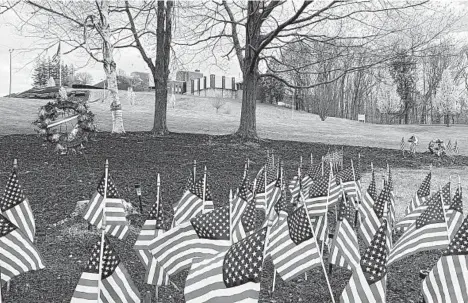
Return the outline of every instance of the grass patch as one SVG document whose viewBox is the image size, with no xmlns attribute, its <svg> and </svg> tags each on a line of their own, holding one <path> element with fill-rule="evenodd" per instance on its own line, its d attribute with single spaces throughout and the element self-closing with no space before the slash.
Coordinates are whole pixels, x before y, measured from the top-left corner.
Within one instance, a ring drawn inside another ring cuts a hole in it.
<svg viewBox="0 0 468 303">
<path fill-rule="evenodd" d="M 105 158 L 109 159 L 111 174 L 122 198 L 138 207 L 138 201 L 134 191 L 134 183 L 141 183 L 144 215 L 132 215 L 128 217 L 132 226 L 130 235 L 126 241 L 111 240 L 121 258 L 142 294 L 153 289 L 143 283 L 144 270 L 132 248 L 137 235 L 156 196 L 156 175 L 160 172 L 162 185 L 161 192 L 162 206 L 169 222 L 172 215 L 171 205 L 180 198 L 193 160 L 197 160 L 199 167 L 207 166 L 216 207 L 228 203 L 229 188 L 235 189 L 239 185 L 245 159 L 250 158 L 252 166 L 251 174 L 257 171 L 265 161 L 265 149 L 271 149 L 284 160 L 286 179 L 290 179 L 296 172 L 300 154 L 306 159 L 311 151 L 316 159 L 325 154 L 330 146 L 325 144 L 262 140 L 254 144 L 243 144 L 227 136 L 213 136 L 189 134 L 172 134 L 166 137 L 154 137 L 148 133 L 130 133 L 120 136 L 98 133 L 96 141 L 87 143 L 84 155 L 60 156 L 52 153 L 53 146 L 44 145 L 42 140 L 32 135 L 15 135 L 3 137 L 0 146 L 0 186 L 5 185 L 14 158 L 18 158 L 20 181 L 31 203 L 38 228 L 47 233 L 37 239 L 37 246 L 45 258 L 46 269 L 13 278 L 11 292 L 5 295 L 5 302 L 25 303 L 30 302 L 68 302 L 86 263 L 92 246 L 100 236 L 94 231 L 87 231 L 84 219 L 72 215 L 77 201 L 90 198 L 102 174 Z M 397 217 L 400 217 L 427 171 L 429 164 L 433 163 L 433 190 L 447 181 L 450 174 L 461 174 L 463 182 L 468 176 L 468 157 L 460 156 L 452 158 L 437 159 L 428 154 L 419 154 L 414 158 L 403 158 L 398 151 L 378 148 L 344 146 L 345 155 L 356 158 L 361 152 L 363 168 L 368 172 L 363 175 L 363 186 L 368 186 L 370 162 L 379 170 L 378 177 L 388 161 L 393 170 L 395 187 Z M 309 272 L 307 282 L 300 278 L 290 283 L 284 283 L 278 275 L 275 293 L 270 294 L 273 272 L 271 261 L 267 261 L 262 283 L 261 302 L 329 302 L 328 292 L 320 268 Z M 418 271 L 435 263 L 438 252 L 421 254 L 394 264 L 389 270 L 388 291 L 388 302 L 404 302 L 417 299 L 420 285 Z M 336 268 L 330 278 L 337 299 L 351 275 L 349 271 Z M 160 288 L 161 302 L 183 302 L 183 294 L 171 286 Z M 172 279 L 182 291 L 186 273 L 182 273 Z"/>
</svg>

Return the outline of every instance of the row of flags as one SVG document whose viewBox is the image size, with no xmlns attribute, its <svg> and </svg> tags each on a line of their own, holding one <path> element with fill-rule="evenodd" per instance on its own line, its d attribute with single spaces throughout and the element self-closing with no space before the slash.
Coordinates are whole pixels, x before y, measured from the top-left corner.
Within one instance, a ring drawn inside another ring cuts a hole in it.
<svg viewBox="0 0 468 303">
<path fill-rule="evenodd" d="M 8 283 L 15 277 L 27 272 L 39 270 L 45 267 L 43 259 L 35 244 L 35 237 L 36 229 L 34 217 L 29 201 L 24 192 L 19 182 L 16 170 L 16 159 L 14 167 L 7 181 L 5 189 L 0 199 L 0 275 L 1 285 Z M 2 301 L 0 293 L 0 303 Z"/>
<path fill-rule="evenodd" d="M 206 171 L 199 180 L 194 172 L 190 177 L 181 199 L 173 205 L 175 216 L 169 230 L 165 223 L 160 198 L 160 179 L 158 175 L 156 200 L 137 238 L 134 249 L 145 268 L 145 282 L 157 287 L 171 283 L 170 277 L 184 270 L 189 270 L 184 290 L 186 302 L 227 302 L 258 301 L 263 265 L 266 256 L 271 257 L 277 274 L 286 282 L 304 274 L 312 268 L 321 267 L 333 302 L 333 294 L 328 277 L 334 265 L 352 270 L 352 275 L 340 297 L 340 302 L 385 302 L 388 266 L 417 252 L 439 249 L 444 250 L 442 257 L 423 282 L 422 291 L 427 302 L 443 302 L 438 299 L 449 296 L 452 302 L 468 301 L 467 287 L 467 218 L 463 219 L 462 191 L 459 183 L 452 198 L 450 182 L 431 195 L 430 189 L 432 172 L 427 175 L 405 211 L 405 216 L 397 222 L 395 216 L 395 199 L 391 169 L 387 168 L 388 174 L 382 190 L 378 193 L 373 169 L 367 190 L 362 189 L 360 159 L 346 168 L 329 162 L 311 163 L 303 175 L 301 165 L 290 183 L 285 182 L 282 163 L 270 156 L 251 182 L 247 164 L 238 189 L 230 195 L 227 205 L 214 208 Z M 79 280 L 70 302 L 141 302 L 139 292 L 112 245 L 109 237 L 124 240 L 129 232 L 122 199 L 106 169 L 84 212 L 84 219 L 103 231 L 101 238 L 93 247 L 90 258 Z M 34 224 L 33 212 L 23 210 L 30 205 L 22 192 L 15 170 L 10 177 L 0 204 L 0 243 L 6 253 L 0 254 L 2 283 L 23 272 L 45 268 L 42 260 L 27 232 Z M 328 237 L 333 227 L 328 218 L 333 212 L 336 217 L 332 239 Z M 329 274 L 325 269 L 324 258 L 325 246 L 328 251 Z M 362 256 L 359 249 L 358 233 L 366 248 Z M 262 223 L 257 217 L 258 210 L 266 214 Z M 401 237 L 393 244 L 393 234 L 402 232 Z M 21 211 L 22 218 L 13 216 Z M 10 210 L 16 206 L 16 213 Z"/>
<path fill-rule="evenodd" d="M 449 155 L 454 154 L 458 155 L 459 153 L 459 149 L 458 142 L 456 139 L 452 146 L 452 143 L 450 139 L 446 144 L 441 143 L 444 148 L 445 153 Z M 417 138 L 415 141 L 414 136 L 413 136 L 408 140 L 409 144 L 409 151 L 412 155 L 416 153 L 416 146 L 418 145 Z M 401 150 L 403 154 L 403 156 L 406 149 L 406 144 L 405 139 L 403 136 L 400 142 L 400 150 Z M 440 151 L 439 149 L 437 152 L 440 157 Z"/>
</svg>

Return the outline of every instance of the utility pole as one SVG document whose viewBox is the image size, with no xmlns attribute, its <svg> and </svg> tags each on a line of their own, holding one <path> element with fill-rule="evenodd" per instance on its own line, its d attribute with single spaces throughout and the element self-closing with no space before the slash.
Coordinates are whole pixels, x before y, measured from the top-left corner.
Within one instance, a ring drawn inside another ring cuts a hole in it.
<svg viewBox="0 0 468 303">
<path fill-rule="evenodd" d="M 10 63 L 10 73 L 9 90 L 9 96 L 11 95 L 12 85 L 12 51 L 13 53 L 14 49 L 9 49 L 10 57 L 9 55 Z"/>
</svg>

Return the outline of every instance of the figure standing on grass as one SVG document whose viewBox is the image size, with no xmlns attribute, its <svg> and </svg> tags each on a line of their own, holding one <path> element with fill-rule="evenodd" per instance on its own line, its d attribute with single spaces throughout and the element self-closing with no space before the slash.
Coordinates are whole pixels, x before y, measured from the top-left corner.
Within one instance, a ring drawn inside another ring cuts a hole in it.
<svg viewBox="0 0 468 303">
<path fill-rule="evenodd" d="M 175 108 L 176 102 L 176 98 L 174 93 L 171 93 L 170 99 L 170 103 L 171 103 L 173 108 Z"/>
</svg>

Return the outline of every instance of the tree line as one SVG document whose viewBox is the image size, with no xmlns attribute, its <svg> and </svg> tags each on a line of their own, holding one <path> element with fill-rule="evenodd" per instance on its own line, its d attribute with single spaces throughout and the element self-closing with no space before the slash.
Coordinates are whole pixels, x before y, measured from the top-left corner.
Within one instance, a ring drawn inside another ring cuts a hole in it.
<svg viewBox="0 0 468 303">
<path fill-rule="evenodd" d="M 123 132 L 122 110 L 117 92 L 117 64 L 113 57 L 115 49 L 136 48 L 151 72 L 155 85 L 155 106 L 153 132 L 157 134 L 167 134 L 167 85 L 170 69 L 176 65 L 182 66 L 193 61 L 204 61 L 222 66 L 236 62 L 242 72 L 244 84 L 240 124 L 236 135 L 245 138 L 256 138 L 256 105 L 258 88 L 265 84 L 273 87 L 271 100 L 280 100 L 282 87 L 293 94 L 296 108 L 315 112 L 323 118 L 334 115 L 355 120 L 358 113 L 366 113 L 372 122 L 388 117 L 390 121 L 409 123 L 431 116 L 431 121 L 437 120 L 436 98 L 442 90 L 431 70 L 439 68 L 433 55 L 423 56 L 424 52 L 431 52 L 435 42 L 448 33 L 457 20 L 457 14 L 441 6 L 431 6 L 426 0 L 414 1 L 304 1 L 219 1 L 203 0 L 195 2 L 155 1 L 140 2 L 100 0 L 90 3 L 65 3 L 55 0 L 36 1 L 29 0 L 16 6 L 14 10 L 31 13 L 25 17 L 19 16 L 23 31 L 43 37 L 44 45 L 61 40 L 68 45 L 69 52 L 80 52 L 103 65 L 112 101 L 113 132 Z M 393 85 L 400 99 L 398 112 L 380 100 L 385 91 L 392 93 L 393 89 L 386 90 L 385 85 Z M 423 89 L 416 89 L 422 79 L 413 77 L 423 61 Z M 457 75 L 456 84 L 462 79 Z"/>
</svg>

